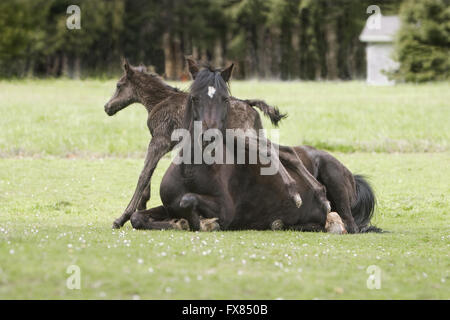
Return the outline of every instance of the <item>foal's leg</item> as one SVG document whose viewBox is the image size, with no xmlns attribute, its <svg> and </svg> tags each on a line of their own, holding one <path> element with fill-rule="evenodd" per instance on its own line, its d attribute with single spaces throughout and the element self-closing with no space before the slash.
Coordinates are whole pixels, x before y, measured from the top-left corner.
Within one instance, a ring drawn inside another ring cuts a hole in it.
<svg viewBox="0 0 450 320">
<path fill-rule="evenodd" d="M 268 146 L 268 158 L 275 163 L 271 163 L 278 169 L 278 173 L 287 189 L 288 194 L 298 208 L 302 205 L 302 200 L 300 195 L 297 189 L 297 185 L 295 180 L 291 176 L 279 159 L 278 155 L 272 155 L 271 146 L 272 142 L 264 137 L 259 137 L 258 139 L 262 139 L 262 144 Z M 255 147 L 257 151 L 260 145 L 257 145 L 257 138 L 255 137 L 249 137 L 249 141 L 245 140 L 246 151 L 250 150 Z"/>
<path fill-rule="evenodd" d="M 147 202 L 148 202 L 150 198 L 151 188 L 151 184 L 149 184 L 147 188 L 144 189 L 144 192 L 142 196 L 138 206 L 137 209 L 139 211 L 146 210 L 147 206 Z"/>
<path fill-rule="evenodd" d="M 184 219 L 169 219 L 166 210 L 163 206 L 159 206 L 148 210 L 134 212 L 131 216 L 130 221 L 134 229 L 160 230 L 170 229 L 185 230 L 189 230 L 189 226 L 188 222 Z"/>
<path fill-rule="evenodd" d="M 143 169 L 139 177 L 138 183 L 134 194 L 130 202 L 122 215 L 114 221 L 113 228 L 119 228 L 123 226 L 125 222 L 129 220 L 131 216 L 136 210 L 140 200 L 147 186 L 149 186 L 151 177 L 155 169 L 158 162 L 166 153 L 170 151 L 171 146 L 171 142 L 162 136 L 154 136 L 149 145 Z"/>
<path fill-rule="evenodd" d="M 302 179 L 314 193 L 316 197 L 322 205 L 325 211 L 328 213 L 332 210 L 329 202 L 327 198 L 326 191 L 325 187 L 309 172 L 293 148 L 285 146 L 279 145 L 279 156 L 282 161 L 289 163 L 289 167 Z"/>
</svg>

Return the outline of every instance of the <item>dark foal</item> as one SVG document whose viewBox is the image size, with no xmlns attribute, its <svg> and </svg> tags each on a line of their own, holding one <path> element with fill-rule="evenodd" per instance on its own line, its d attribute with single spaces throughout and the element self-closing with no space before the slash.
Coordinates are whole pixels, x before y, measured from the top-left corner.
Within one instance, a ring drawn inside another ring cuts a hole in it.
<svg viewBox="0 0 450 320">
<path fill-rule="evenodd" d="M 174 130 L 183 127 L 183 119 L 186 105 L 187 93 L 178 90 L 166 84 L 156 75 L 147 73 L 143 67 L 132 67 L 125 59 L 123 63 L 124 74 L 118 82 L 116 91 L 112 98 L 105 104 L 105 112 L 111 116 L 131 104 L 137 102 L 145 106 L 148 112 L 147 125 L 152 136 L 147 152 L 143 170 L 140 175 L 136 189 L 130 202 L 122 215 L 114 221 L 113 227 L 120 228 L 127 221 L 136 210 L 145 210 L 150 196 L 150 181 L 157 164 L 163 155 L 171 151 L 176 144 L 176 141 L 171 141 L 171 135 Z M 263 128 L 258 112 L 251 107 L 254 106 L 262 110 L 271 120 L 275 124 L 284 117 L 277 109 L 269 106 L 260 100 L 241 100 L 230 96 L 231 107 L 228 117 L 227 128 L 251 128 L 257 130 Z M 296 154 L 291 148 L 287 148 L 280 158 L 292 162 L 294 169 L 303 173 L 302 179 L 306 180 L 324 206 L 329 208 L 324 189 L 306 170 Z M 294 180 L 288 173 L 281 163 L 279 172 L 288 191 L 290 197 L 299 207 L 302 202 Z M 196 74 L 198 70 L 194 62 L 188 59 L 191 73 Z"/>
<path fill-rule="evenodd" d="M 294 178 L 303 201 L 302 207 L 298 208 L 291 200 L 280 175 L 261 175 L 260 171 L 262 164 L 189 164 L 183 162 L 179 164 L 172 163 L 161 182 L 160 193 L 164 208 L 159 207 L 145 212 L 135 212 L 130 220 L 134 227 L 142 229 L 153 229 L 156 221 L 156 210 L 166 210 L 169 218 L 186 219 L 192 230 L 203 230 L 200 218 L 215 219 L 222 230 L 254 229 L 258 230 L 271 229 L 274 220 L 281 220 L 285 228 L 306 231 L 324 231 L 328 212 L 308 185 L 303 182 L 296 170 L 290 170 L 289 174 Z M 229 69 L 220 72 L 206 68 L 198 72 L 192 85 L 186 109 L 186 119 L 190 129 L 191 158 L 200 139 L 194 138 L 194 121 L 200 121 L 203 129 L 217 129 L 222 133 L 227 127 L 227 121 L 231 107 L 226 82 L 229 78 Z M 225 147 L 221 157 L 226 158 L 226 153 L 235 151 Z M 225 139 L 218 143 L 225 143 Z"/>
</svg>

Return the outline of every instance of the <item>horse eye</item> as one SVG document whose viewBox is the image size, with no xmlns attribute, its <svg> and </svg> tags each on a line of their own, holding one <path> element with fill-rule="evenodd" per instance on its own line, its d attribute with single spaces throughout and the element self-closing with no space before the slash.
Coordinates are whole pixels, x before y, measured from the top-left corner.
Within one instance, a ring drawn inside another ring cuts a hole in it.
<svg viewBox="0 0 450 320">
<path fill-rule="evenodd" d="M 121 89 L 119 88 L 123 85 L 121 83 L 117 83 L 117 89 Z"/>
</svg>

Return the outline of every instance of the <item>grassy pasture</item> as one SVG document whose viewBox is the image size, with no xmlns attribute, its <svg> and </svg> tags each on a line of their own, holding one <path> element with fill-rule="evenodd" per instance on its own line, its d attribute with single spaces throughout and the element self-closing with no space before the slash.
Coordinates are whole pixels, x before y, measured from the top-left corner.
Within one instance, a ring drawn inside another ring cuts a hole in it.
<svg viewBox="0 0 450 320">
<path fill-rule="evenodd" d="M 128 223 L 122 230 L 110 230 L 112 220 L 122 212 L 133 192 L 143 162 L 142 155 L 150 138 L 145 126 L 146 112 L 141 106 L 133 106 L 112 118 L 105 116 L 102 107 L 112 93 L 115 81 L 28 80 L 24 81 L 0 82 L 0 289 L 0 299 L 36 298 L 77 299 L 195 298 L 266 299 L 333 299 L 363 298 L 374 299 L 450 299 L 450 226 L 449 222 L 450 162 L 448 121 L 450 116 L 448 84 L 404 85 L 393 87 L 369 87 L 362 83 L 232 82 L 232 94 L 243 98 L 258 97 L 277 105 L 290 116 L 280 127 L 281 142 L 285 144 L 309 143 L 330 150 L 354 172 L 368 174 L 379 199 L 374 224 L 392 233 L 337 236 L 319 233 L 277 232 L 230 232 L 202 233 L 159 231 L 134 231 Z M 159 183 L 171 159 L 165 157 L 157 168 L 152 183 L 152 206 L 159 204 Z M 75 264 L 81 269 L 81 290 L 68 290 L 66 268 Z M 367 289 L 367 266 L 377 265 L 381 271 L 381 290 Z M 265 119 L 265 128 L 272 128 Z M 188 84 L 177 84 L 183 89 Z"/>
<path fill-rule="evenodd" d="M 403 85 L 396 87 L 370 87 L 361 82 L 339 83 L 287 82 L 242 82 L 236 81 L 231 84 L 232 95 L 243 98 L 262 98 L 289 114 L 280 129 L 280 142 L 291 145 L 308 144 L 334 151 L 349 152 L 354 151 L 373 152 L 423 152 L 448 151 L 450 138 L 448 122 L 450 118 L 450 92 L 448 83 L 421 85 Z M 52 155 L 56 156 L 79 155 L 122 156 L 143 154 L 148 143 L 149 135 L 146 125 L 146 110 L 141 106 L 136 104 L 110 118 L 103 112 L 103 106 L 114 93 L 115 81 L 94 81 L 28 80 L 22 81 L 0 82 L 0 151 L 4 155 Z M 189 88 L 187 83 L 175 84 L 184 89 Z M 265 128 L 271 128 L 270 122 L 264 118 Z"/>
</svg>

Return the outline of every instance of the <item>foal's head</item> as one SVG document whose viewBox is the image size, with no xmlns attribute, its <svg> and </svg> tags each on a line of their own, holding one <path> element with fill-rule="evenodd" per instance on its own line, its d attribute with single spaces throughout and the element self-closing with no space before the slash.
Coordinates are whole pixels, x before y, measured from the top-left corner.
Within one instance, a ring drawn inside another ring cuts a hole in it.
<svg viewBox="0 0 450 320">
<path fill-rule="evenodd" d="M 126 59 L 123 59 L 122 64 L 123 74 L 117 83 L 115 93 L 105 105 L 104 108 L 106 113 L 111 116 L 133 103 L 139 102 L 145 105 L 149 109 L 155 104 L 167 97 L 171 93 L 178 90 L 164 83 L 162 79 L 157 75 L 153 73 L 148 73 L 145 66 L 131 66 Z"/>
<path fill-rule="evenodd" d="M 218 129 L 223 132 L 226 128 L 227 115 L 230 107 L 230 98 L 229 89 L 227 83 L 232 75 L 233 64 L 224 70 L 215 70 L 209 67 L 206 67 L 198 71 L 194 76 L 194 80 L 190 88 L 188 100 L 187 111 L 190 121 L 201 121 L 204 129 Z"/>
</svg>

